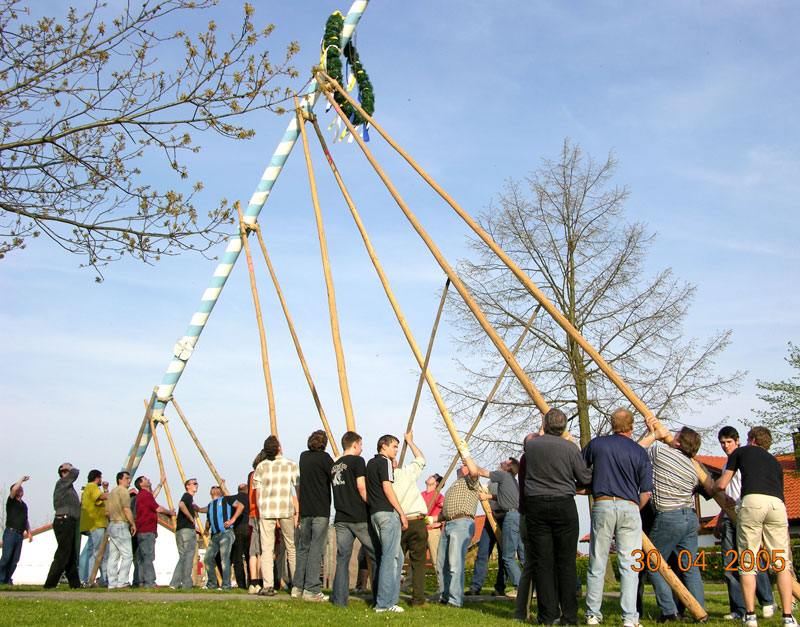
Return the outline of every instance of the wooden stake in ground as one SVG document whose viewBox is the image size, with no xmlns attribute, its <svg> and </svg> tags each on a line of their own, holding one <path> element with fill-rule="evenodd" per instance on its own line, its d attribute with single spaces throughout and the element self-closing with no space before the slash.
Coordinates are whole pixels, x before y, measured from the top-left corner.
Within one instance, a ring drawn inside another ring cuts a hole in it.
<svg viewBox="0 0 800 627">
<path fill-rule="evenodd" d="M 261 249 L 287 322 L 300 363 L 308 384 L 329 442 L 335 458 L 339 456 L 339 452 L 324 411 L 298 339 L 290 314 L 274 269 L 269 258 L 259 225 L 255 223 L 252 228 L 256 232 Z"/>
<path fill-rule="evenodd" d="M 296 95 L 294 98 L 306 162 L 321 252 L 323 268 L 327 291 L 331 330 L 334 346 L 340 387 L 347 428 L 350 432 L 356 430 L 346 373 L 346 369 L 339 330 L 338 318 L 333 281 L 330 266 L 326 241 L 314 174 L 313 166 L 308 148 L 308 142 L 305 130 L 305 118 Z"/>
<path fill-rule="evenodd" d="M 212 474 L 220 487 L 224 495 L 228 496 L 229 493 L 226 487 L 224 479 L 221 478 L 199 440 L 190 426 L 185 416 L 178 405 L 174 397 L 170 399 L 184 424 L 190 436 L 194 442 Z"/>
<path fill-rule="evenodd" d="M 412 429 L 425 377 L 425 372 L 427 371 L 431 356 L 435 338 L 442 312 L 445 304 L 450 281 L 448 278 L 445 284 L 440 302 L 432 329 L 425 357 L 425 359 L 419 379 L 411 412 L 405 433 L 409 433 Z M 407 447 L 407 443 L 404 438 L 400 457 L 398 462 L 398 466 L 402 467 Z"/>
<path fill-rule="evenodd" d="M 251 288 L 255 309 L 259 334 L 262 358 L 262 364 L 267 392 L 268 400 L 271 434 L 277 436 L 277 425 L 273 390 L 268 358 L 266 339 L 254 271 L 248 239 L 248 227 L 244 221 L 239 201 L 235 201 L 235 205 L 240 221 L 239 228 L 242 241 L 246 254 Z"/>
<path fill-rule="evenodd" d="M 324 94 L 351 133 L 368 160 L 384 183 L 390 193 L 409 221 L 428 247 L 439 264 L 453 283 L 487 335 L 495 345 L 538 408 L 544 413 L 549 412 L 549 407 L 495 331 L 488 322 L 475 301 L 455 274 L 438 249 L 416 219 L 384 172 L 377 163 L 361 137 L 357 134 L 353 126 L 344 114 L 329 92 L 325 91 Z M 685 604 L 696 620 L 700 620 L 707 615 L 700 604 L 693 598 L 678 579 L 674 578 L 673 582 L 678 588 L 672 588 L 680 595 L 685 594 L 689 596 Z M 332 86 L 345 96 L 368 121 L 378 129 L 366 112 L 345 93 L 335 81 L 330 80 L 328 76 L 322 73 L 328 79 L 327 84 Z M 552 316 L 554 311 L 562 320 L 567 321 L 542 294 L 543 300 L 537 299 Z M 624 383 L 614 374 L 618 382 L 638 401 L 637 410 L 640 406 L 645 410 L 642 415 L 652 415 L 649 411 Z M 512 263 L 493 241 L 495 254 L 501 254 Z M 418 172 L 427 180 L 431 179 L 418 168 Z M 533 285 L 529 278 L 520 271 L 525 278 L 527 284 Z M 581 346 L 589 344 L 581 337 L 582 343 L 578 342 Z M 662 560 L 662 568 L 666 573 L 666 566 Z M 410 164 L 413 161 L 403 152 Z M 573 327 L 567 322 L 570 329 L 577 334 Z M 381 134 L 387 137 L 380 129 Z M 595 353 L 598 359 L 603 360 Z M 455 209 L 458 206 L 453 203 Z M 458 211 L 464 212 L 458 207 Z M 562 328 L 568 329 L 562 324 Z M 670 580 L 666 575 L 665 579 Z M 606 363 L 606 368 L 610 369 Z M 643 540 L 647 537 L 643 535 Z M 444 194 L 443 190 L 439 193 Z M 623 392 L 622 387 L 618 386 Z"/>
<path fill-rule="evenodd" d="M 315 118 L 311 118 L 314 129 L 327 160 L 355 222 L 377 274 L 402 330 L 419 366 L 425 374 L 425 378 L 451 437 L 461 457 L 465 459 L 464 449 L 466 445 L 462 443 L 435 381 L 429 369 L 424 368 L 424 359 L 391 288 L 387 277 L 378 259 L 362 221 L 327 148 L 326 143 Z M 481 501 L 488 522 L 493 531 L 499 536 L 498 527 L 489 507 L 485 501 Z"/>
</svg>

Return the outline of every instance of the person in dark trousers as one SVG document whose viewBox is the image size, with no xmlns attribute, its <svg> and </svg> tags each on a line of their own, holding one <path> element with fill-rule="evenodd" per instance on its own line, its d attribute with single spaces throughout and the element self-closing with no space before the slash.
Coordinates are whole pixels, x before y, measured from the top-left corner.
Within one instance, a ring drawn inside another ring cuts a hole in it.
<svg viewBox="0 0 800 627">
<path fill-rule="evenodd" d="M 238 486 L 236 495 L 232 495 L 229 499 L 231 502 L 236 501 L 241 503 L 244 509 L 244 514 L 237 518 L 234 528 L 234 540 L 231 552 L 231 558 L 234 574 L 238 588 L 243 589 L 248 589 L 249 582 L 246 575 L 250 541 L 249 521 L 248 517 L 249 507 L 248 484 L 244 483 Z"/>
<path fill-rule="evenodd" d="M 62 574 L 66 573 L 70 588 L 81 588 L 78 570 L 78 528 L 81 512 L 81 501 L 74 487 L 80 471 L 69 463 L 64 463 L 58 467 L 59 478 L 56 483 L 53 495 L 53 502 L 55 513 L 53 528 L 57 543 L 57 548 L 44 585 L 44 589 L 52 589 L 56 587 Z"/>
<path fill-rule="evenodd" d="M 33 537 L 29 526 L 27 505 L 22 500 L 24 493 L 22 483 L 27 481 L 31 478 L 26 475 L 12 486 L 6 504 L 6 524 L 3 536 L 3 551 L 0 560 L 0 584 L 13 584 L 12 578 L 20 557 L 24 534 L 27 529 L 29 542 L 32 542 Z"/>
<path fill-rule="evenodd" d="M 307 442 L 308 450 L 301 453 L 299 460 L 300 479 L 298 496 L 300 524 L 297 536 L 296 569 L 291 592 L 292 597 L 314 602 L 326 602 L 330 598 L 321 592 L 321 576 L 322 560 L 326 544 L 331 502 L 331 469 L 334 461 L 325 450 L 329 441 L 323 430 L 317 430 L 311 434 Z"/>
<path fill-rule="evenodd" d="M 530 558 L 534 561 L 534 576 L 537 595 L 538 622 L 547 625 L 560 621 L 561 625 L 577 625 L 577 601 L 575 593 L 576 569 L 576 550 L 579 532 L 579 521 L 574 498 L 577 488 L 589 485 L 593 474 L 587 467 L 576 444 L 561 437 L 566 429 L 566 417 L 561 410 L 551 409 L 545 416 L 544 435 L 528 440 L 525 444 L 526 465 L 525 490 L 527 535 L 532 551 Z"/>
</svg>

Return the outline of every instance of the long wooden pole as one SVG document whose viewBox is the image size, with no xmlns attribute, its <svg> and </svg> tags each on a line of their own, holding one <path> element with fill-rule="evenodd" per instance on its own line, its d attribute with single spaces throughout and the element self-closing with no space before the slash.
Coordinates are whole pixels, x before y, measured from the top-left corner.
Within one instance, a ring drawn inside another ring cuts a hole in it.
<svg viewBox="0 0 800 627">
<path fill-rule="evenodd" d="M 443 291 L 431 333 L 425 357 L 425 360 L 420 375 L 410 415 L 405 432 L 406 434 L 412 429 L 421 394 L 422 389 L 425 379 L 425 372 L 428 368 L 439 323 L 445 303 L 450 282 L 447 278 Z M 404 438 L 398 466 L 402 467 L 407 448 L 407 443 Z"/>
<path fill-rule="evenodd" d="M 256 223 L 252 226 L 257 235 L 260 246 L 289 328 L 300 363 L 308 384 L 323 426 L 335 457 L 339 457 L 339 452 L 324 411 L 308 367 L 285 300 L 279 283 L 266 248 L 261 232 L 260 225 Z"/>
<path fill-rule="evenodd" d="M 251 288 L 257 321 L 262 359 L 262 365 L 267 392 L 271 434 L 277 436 L 277 425 L 273 389 L 268 357 L 267 346 L 261 310 L 248 238 L 248 226 L 245 224 L 239 201 L 234 204 L 240 220 L 239 226 L 241 239 L 245 250 Z"/>
<path fill-rule="evenodd" d="M 377 274 L 402 330 L 419 366 L 425 372 L 425 378 L 451 437 L 462 458 L 466 457 L 462 451 L 462 442 L 453 422 L 436 383 L 429 369 L 424 369 L 424 359 L 408 324 L 390 286 L 388 279 L 377 257 L 363 223 L 331 156 L 324 138 L 315 118 L 311 118 L 314 129 L 327 160 L 355 222 Z M 489 523 L 499 540 L 499 529 L 489 507 L 485 501 L 480 501 Z"/>
<path fill-rule="evenodd" d="M 347 428 L 350 431 L 355 431 L 355 423 L 346 374 L 346 368 L 340 336 L 335 294 L 321 212 L 311 158 L 308 147 L 308 141 L 305 129 L 305 118 L 296 94 L 294 98 L 306 162 L 317 229 L 327 292 L 329 313 L 340 387 Z"/>
<path fill-rule="evenodd" d="M 155 448 L 161 477 L 163 478 L 163 485 L 169 509 L 174 511 L 171 493 L 166 476 L 165 468 L 161 454 L 160 447 L 156 431 L 156 424 L 151 417 L 150 421 L 152 433 L 152 438 Z M 172 514 L 171 519 L 174 528 L 177 532 L 176 516 Z"/>
<path fill-rule="evenodd" d="M 505 363 L 491 390 L 487 396 L 470 428 L 466 434 L 464 440 L 468 442 L 480 422 L 501 384 L 509 367 L 507 363 Z M 460 459 L 457 454 L 453 459 L 444 476 L 437 486 L 431 499 L 431 503 L 433 503 Z M 523 342 L 525 336 L 531 327 L 541 307 L 537 305 L 530 319 L 512 350 L 512 354 L 516 355 Z"/>
<path fill-rule="evenodd" d="M 481 326 L 495 345 L 536 405 L 544 414 L 550 409 L 496 332 L 488 322 L 471 295 L 443 257 L 433 242 L 416 219 L 391 182 L 377 163 L 361 137 L 356 133 L 353 126 L 328 91 L 323 91 L 326 97 L 352 134 L 364 154 L 414 228 L 418 233 L 461 295 Z M 685 604 L 697 621 L 707 615 L 702 608 L 676 577 L 674 582 L 679 588 L 673 588 L 679 596 L 685 594 L 689 597 Z M 536 298 L 549 314 L 554 307 L 548 301 L 544 302 Z M 329 84 L 340 90 L 338 85 L 325 75 Z M 348 98 L 357 109 L 364 111 L 352 99 Z M 372 120 L 363 112 L 364 117 L 373 124 Z M 645 407 L 646 415 L 652 415 Z M 560 312 L 556 312 L 562 319 Z"/>
<path fill-rule="evenodd" d="M 224 495 L 229 495 L 224 479 L 221 478 L 210 459 L 188 422 L 185 416 L 181 410 L 174 397 L 170 399 L 184 424 L 190 436 L 197 447 L 200 453 L 220 487 Z"/>
</svg>

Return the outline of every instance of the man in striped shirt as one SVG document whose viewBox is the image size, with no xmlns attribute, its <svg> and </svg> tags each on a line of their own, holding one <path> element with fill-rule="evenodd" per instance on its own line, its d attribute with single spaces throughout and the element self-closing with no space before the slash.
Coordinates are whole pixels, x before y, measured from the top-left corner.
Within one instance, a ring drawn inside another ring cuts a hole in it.
<svg viewBox="0 0 800 627">
<path fill-rule="evenodd" d="M 205 566 L 208 578 L 207 589 L 217 589 L 218 583 L 215 568 L 215 558 L 219 552 L 221 559 L 222 583 L 221 589 L 226 590 L 231 590 L 231 549 L 234 539 L 234 526 L 239 517 L 243 515 L 245 506 L 234 497 L 224 497 L 219 486 L 212 486 L 210 493 L 212 500 L 206 508 L 207 513 L 206 532 L 210 532 L 210 539 L 205 558 Z"/>
<path fill-rule="evenodd" d="M 657 418 L 650 416 L 645 419 L 650 433 L 639 444 L 646 445 L 653 442 L 647 449 L 653 470 L 653 490 L 651 500 L 655 513 L 655 520 L 649 538 L 665 562 L 674 552 L 678 557 L 681 565 L 677 573 L 688 590 L 701 606 L 705 608 L 703 584 L 700 571 L 696 565 L 698 518 L 695 510 L 694 495 L 696 487 L 701 484 L 693 459 L 700 448 L 701 438 L 694 430 L 685 426 L 674 434 L 674 438 L 670 444 L 663 443 L 671 436 L 666 428 L 656 430 Z M 669 586 L 657 570 L 651 570 L 650 574 L 659 607 L 662 613 L 659 622 L 681 620 Z M 703 486 L 707 494 L 711 494 L 711 481 L 707 473 L 706 482 Z"/>
</svg>

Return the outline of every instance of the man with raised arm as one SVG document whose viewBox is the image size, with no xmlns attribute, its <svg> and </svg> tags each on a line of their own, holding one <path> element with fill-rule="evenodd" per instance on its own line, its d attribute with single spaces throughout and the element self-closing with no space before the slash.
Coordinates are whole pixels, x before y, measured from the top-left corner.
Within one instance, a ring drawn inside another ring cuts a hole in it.
<svg viewBox="0 0 800 627">
<path fill-rule="evenodd" d="M 337 550 L 336 566 L 331 601 L 336 607 L 347 607 L 349 592 L 349 566 L 355 538 L 360 541 L 373 565 L 373 583 L 372 587 L 373 603 L 377 592 L 374 580 L 377 574 L 375 555 L 368 527 L 368 519 L 366 481 L 366 464 L 361 454 L 363 446 L 361 436 L 354 431 L 348 431 L 342 436 L 341 443 L 343 452 L 331 468 L 331 481 L 335 511 L 334 526 L 336 534 Z"/>
<path fill-rule="evenodd" d="M 583 457 L 588 467 L 592 469 L 592 489 L 594 504 L 591 513 L 590 551 L 586 593 L 587 625 L 599 625 L 603 619 L 601 609 L 609 551 L 614 538 L 619 562 L 620 582 L 620 603 L 624 627 L 636 627 L 639 617 L 636 607 L 636 595 L 639 575 L 635 570 L 635 553 L 642 549 L 642 529 L 640 511 L 648 502 L 653 488 L 652 467 L 645 449 L 631 439 L 635 416 L 628 410 L 620 407 L 611 414 L 612 434 L 593 438 L 583 450 Z"/>
<path fill-rule="evenodd" d="M 130 474 L 126 471 L 117 472 L 116 479 L 117 486 L 110 492 L 107 502 L 109 523 L 108 528 L 108 561 L 107 568 L 109 589 L 126 588 L 130 586 L 128 577 L 133 559 L 132 544 L 132 538 L 136 533 L 136 528 L 130 505 L 129 489 L 131 481 Z"/>
<path fill-rule="evenodd" d="M 428 531 L 426 526 L 427 506 L 417 486 L 417 482 L 425 466 L 425 458 L 413 439 L 413 432 L 410 431 L 403 436 L 415 458 L 408 466 L 394 468 L 394 482 L 393 487 L 408 522 L 407 527 L 401 534 L 399 569 L 402 569 L 404 553 L 408 552 L 408 562 L 412 580 L 412 607 L 419 607 L 425 605 L 425 565 L 427 554 Z M 398 570 L 398 583 L 401 577 Z"/>
<path fill-rule="evenodd" d="M 57 543 L 57 548 L 44 585 L 44 589 L 51 589 L 56 587 L 62 574 L 66 572 L 70 588 L 80 588 L 81 584 L 78 571 L 78 554 L 76 544 L 76 536 L 81 514 L 81 502 L 74 488 L 74 483 L 77 479 L 80 471 L 69 463 L 62 463 L 58 469 L 59 478 L 55 486 L 53 496 L 53 502 L 55 513 L 53 528 Z"/>
<path fill-rule="evenodd" d="M 141 583 L 144 588 L 156 588 L 156 576 L 154 564 L 155 556 L 155 544 L 157 535 L 158 513 L 164 514 L 168 516 L 176 516 L 174 511 L 158 505 L 153 494 L 151 481 L 146 476 L 139 476 L 135 481 L 135 486 L 138 491 L 136 502 L 136 523 L 138 546 L 138 554 L 137 558 Z"/>
<path fill-rule="evenodd" d="M 199 488 L 199 484 L 196 478 L 191 478 L 184 481 L 185 491 L 178 504 L 175 538 L 179 556 L 169 587 L 175 589 L 179 588 L 188 589 L 193 588 L 192 569 L 197 543 L 196 514 L 207 510 L 200 508 L 194 503 L 193 499 Z"/>
<path fill-rule="evenodd" d="M 408 522 L 393 488 L 394 476 L 393 461 L 397 454 L 399 441 L 395 436 L 386 434 L 377 441 L 377 453 L 366 465 L 366 480 L 367 502 L 370 515 L 370 530 L 377 563 L 377 592 L 374 610 L 379 613 L 385 612 L 400 613 L 405 611 L 398 605 L 400 588 L 399 572 L 402 566 L 402 557 L 400 553 L 401 534 L 408 528 Z"/>
<path fill-rule="evenodd" d="M 29 525 L 27 505 L 21 500 L 24 493 L 22 483 L 27 481 L 31 478 L 26 475 L 13 485 L 9 493 L 6 504 L 6 514 L 5 529 L 3 535 L 3 551 L 0 560 L 0 584 L 13 584 L 12 578 L 21 554 L 22 543 L 26 529 L 30 543 L 33 538 Z"/>
<path fill-rule="evenodd" d="M 754 603 L 758 565 L 757 556 L 761 549 L 761 542 L 769 557 L 769 567 L 776 575 L 778 589 L 781 601 L 783 625 L 787 627 L 796 627 L 797 623 L 792 614 L 792 563 L 788 527 L 788 520 L 784 499 L 784 476 L 782 466 L 768 451 L 772 443 L 771 431 L 762 425 L 750 429 L 746 446 L 734 450 L 729 456 L 726 468 L 713 487 L 716 492 L 723 491 L 729 484 L 737 471 L 741 471 L 741 503 L 737 512 L 737 543 L 739 551 L 739 575 L 746 611 L 743 621 L 743 627 L 758 627 Z"/>
</svg>

